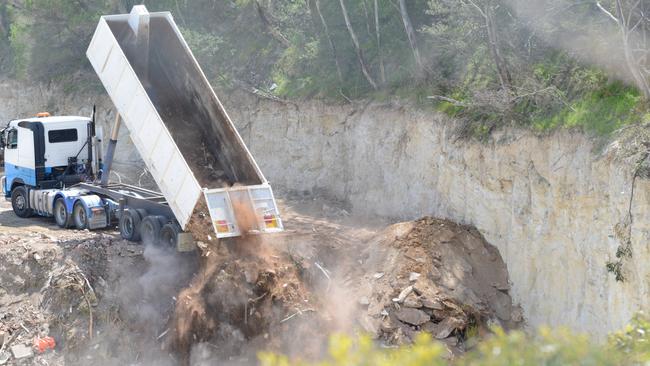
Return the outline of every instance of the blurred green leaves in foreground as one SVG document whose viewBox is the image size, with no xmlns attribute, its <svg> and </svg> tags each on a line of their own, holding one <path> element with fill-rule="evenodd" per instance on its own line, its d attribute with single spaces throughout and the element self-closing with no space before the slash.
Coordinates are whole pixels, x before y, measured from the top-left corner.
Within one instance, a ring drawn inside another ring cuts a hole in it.
<svg viewBox="0 0 650 366">
<path fill-rule="evenodd" d="M 606 342 L 596 342 L 584 334 L 579 334 L 563 328 L 558 329 L 540 328 L 535 335 L 529 335 L 521 331 L 505 332 L 499 328 L 493 329 L 494 334 L 481 342 L 462 356 L 451 360 L 444 344 L 434 340 L 429 334 L 422 333 L 413 345 L 396 348 L 383 348 L 369 337 L 364 335 L 355 338 L 338 334 L 330 337 L 328 354 L 319 361 L 306 361 L 290 358 L 284 355 L 268 352 L 259 353 L 262 366 L 288 366 L 292 365 L 309 366 L 367 366 L 398 365 L 402 366 L 447 365 L 488 366 L 533 365 L 650 365 L 650 316 L 638 314 L 625 329 L 610 335 Z"/>
</svg>

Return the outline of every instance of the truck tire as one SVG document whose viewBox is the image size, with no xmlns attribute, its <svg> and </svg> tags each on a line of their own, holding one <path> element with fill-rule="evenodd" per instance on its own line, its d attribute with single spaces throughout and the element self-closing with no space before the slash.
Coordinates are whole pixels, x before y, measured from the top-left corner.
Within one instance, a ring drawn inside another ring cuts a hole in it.
<svg viewBox="0 0 650 366">
<path fill-rule="evenodd" d="M 166 249 L 172 250 L 176 250 L 178 242 L 177 243 L 178 234 L 182 231 L 179 225 L 173 222 L 172 223 L 168 223 L 163 226 L 160 233 L 160 241 L 162 246 Z"/>
<path fill-rule="evenodd" d="M 69 228 L 71 224 L 70 216 L 68 212 L 63 198 L 57 198 L 54 203 L 53 212 L 54 217 L 57 225 L 62 228 Z"/>
<path fill-rule="evenodd" d="M 139 241 L 141 237 L 140 232 L 142 219 L 140 214 L 138 211 L 131 209 L 125 209 L 122 213 L 119 220 L 119 230 L 122 238 L 131 241 Z"/>
<path fill-rule="evenodd" d="M 28 206 L 28 197 L 27 190 L 25 186 L 17 186 L 12 191 L 11 198 L 12 208 L 14 212 L 18 217 L 25 218 L 31 217 L 33 212 Z"/>
<path fill-rule="evenodd" d="M 88 226 L 88 216 L 86 210 L 84 206 L 81 202 L 76 202 L 73 208 L 72 220 L 74 225 L 76 229 L 81 230 L 85 230 Z"/>
<path fill-rule="evenodd" d="M 140 228 L 140 234 L 144 245 L 159 245 L 160 241 L 160 234 L 162 227 L 161 222 L 159 217 L 151 215 L 145 217 L 142 221 Z"/>
</svg>

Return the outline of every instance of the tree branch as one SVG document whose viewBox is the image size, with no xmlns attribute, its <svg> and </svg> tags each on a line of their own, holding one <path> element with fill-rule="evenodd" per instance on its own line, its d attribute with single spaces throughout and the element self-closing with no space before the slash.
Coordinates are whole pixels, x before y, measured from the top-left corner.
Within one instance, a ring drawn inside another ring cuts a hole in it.
<svg viewBox="0 0 650 366">
<path fill-rule="evenodd" d="M 617 18 L 610 12 L 601 5 L 600 2 L 597 2 L 596 4 L 599 9 L 607 16 L 612 20 L 618 24 L 620 25 L 619 19 Z"/>
</svg>

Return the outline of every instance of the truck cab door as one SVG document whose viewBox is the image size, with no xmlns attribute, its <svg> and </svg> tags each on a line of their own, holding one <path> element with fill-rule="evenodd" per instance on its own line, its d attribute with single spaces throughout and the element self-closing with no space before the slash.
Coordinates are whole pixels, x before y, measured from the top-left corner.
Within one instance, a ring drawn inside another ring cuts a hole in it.
<svg viewBox="0 0 650 366">
<path fill-rule="evenodd" d="M 24 184 L 34 186 L 36 185 L 35 162 L 35 158 L 33 132 L 28 129 L 20 127 L 12 127 L 5 131 L 5 156 L 6 192 L 9 192 L 14 182 L 20 182 Z"/>
<path fill-rule="evenodd" d="M 18 133 L 16 127 L 11 127 L 4 131 L 3 138 L 5 143 L 4 150 L 4 160 L 5 166 L 11 164 L 16 165 L 18 161 Z"/>
</svg>

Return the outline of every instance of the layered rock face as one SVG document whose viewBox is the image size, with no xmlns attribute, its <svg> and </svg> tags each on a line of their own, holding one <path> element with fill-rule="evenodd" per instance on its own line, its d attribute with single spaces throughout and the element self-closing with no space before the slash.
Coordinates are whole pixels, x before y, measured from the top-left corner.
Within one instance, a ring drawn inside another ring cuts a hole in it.
<svg viewBox="0 0 650 366">
<path fill-rule="evenodd" d="M 636 180 L 631 208 L 632 218 L 631 232 L 632 256 L 624 260 L 621 270 L 626 279 L 620 283 L 606 268 L 606 262 L 618 260 L 614 254 L 626 235 L 634 166 L 639 155 L 620 158 L 624 144 L 614 143 L 603 149 L 583 134 L 563 130 L 541 138 L 528 131 L 510 129 L 495 133 L 488 142 L 472 142 L 456 138 L 457 122 L 435 112 L 406 106 L 369 104 L 349 105 L 331 105 L 315 102 L 289 104 L 238 96 L 225 98 L 224 103 L 261 168 L 275 188 L 315 193 L 346 202 L 355 215 L 408 219 L 430 215 L 476 226 L 489 242 L 498 248 L 508 267 L 514 300 L 522 305 L 525 318 L 530 325 L 564 325 L 602 337 L 625 324 L 635 312 L 647 308 L 650 301 L 650 251 L 647 244 L 650 238 L 650 182 L 641 178 Z M 87 114 L 93 102 L 101 106 L 99 120 L 108 135 L 113 118 L 110 101 L 104 96 L 63 96 L 61 89 L 24 86 L 0 82 L 0 117 L 7 121 L 10 117 L 29 115 L 54 105 L 58 114 Z M 114 167 L 130 182 L 136 182 L 143 167 L 123 128 Z"/>
<path fill-rule="evenodd" d="M 604 150 L 583 134 L 566 131 L 557 132 L 545 137 L 539 137 L 530 132 L 513 129 L 496 133 L 486 144 L 456 139 L 457 123 L 439 114 L 406 107 L 381 105 L 335 106 L 312 102 L 293 105 L 248 100 L 246 108 L 231 108 L 241 133 L 267 177 L 275 186 L 321 193 L 348 203 L 353 213 L 410 219 L 432 215 L 475 226 L 501 252 L 509 271 L 514 299 L 522 305 L 529 325 L 564 325 L 602 337 L 624 325 L 634 313 L 647 307 L 649 302 L 650 256 L 647 243 L 650 236 L 650 183 L 637 178 L 632 205 L 633 222 L 631 229 L 632 256 L 623 261 L 622 270 L 626 282 L 617 282 L 613 273 L 607 271 L 606 262 L 617 260 L 615 253 L 622 240 L 615 227 L 625 232 L 631 193 L 633 169 L 639 154 L 620 160 L 619 145 L 615 142 Z"/>
</svg>

